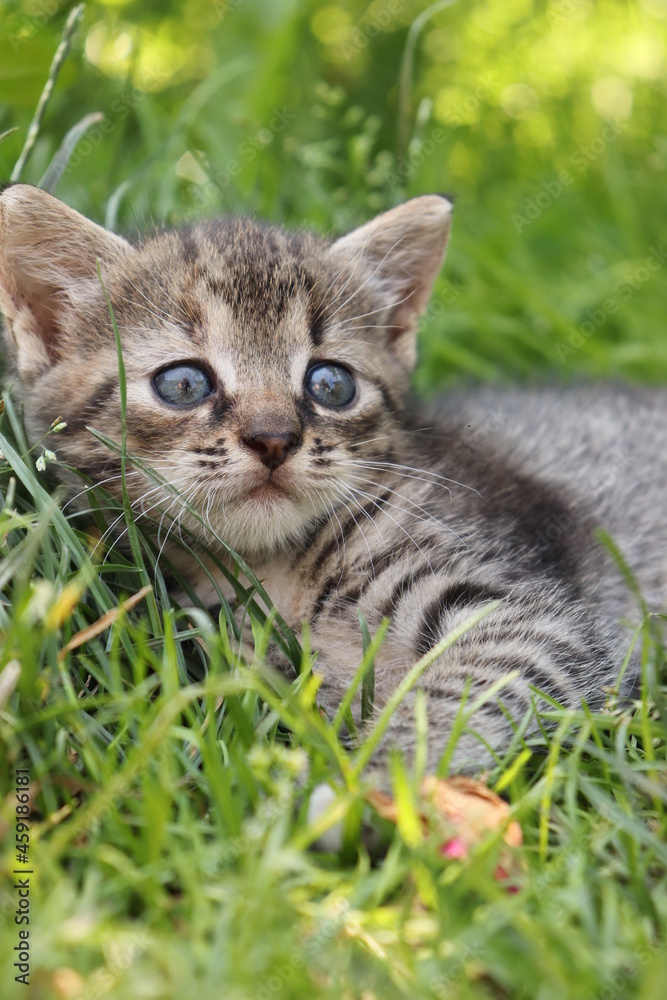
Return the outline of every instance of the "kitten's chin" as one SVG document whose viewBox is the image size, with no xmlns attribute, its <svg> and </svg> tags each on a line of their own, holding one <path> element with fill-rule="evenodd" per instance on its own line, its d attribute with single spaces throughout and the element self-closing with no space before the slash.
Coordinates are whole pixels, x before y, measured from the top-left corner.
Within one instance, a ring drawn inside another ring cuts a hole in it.
<svg viewBox="0 0 667 1000">
<path fill-rule="evenodd" d="M 276 486 L 272 482 L 268 482 L 252 489 L 238 504 L 247 504 L 256 509 L 257 513 L 272 512 L 284 508 L 286 504 L 294 502 L 292 498 L 282 489 Z"/>
<path fill-rule="evenodd" d="M 254 488 L 232 504 L 227 503 L 218 523 L 212 522 L 217 534 L 238 553 L 252 562 L 271 557 L 296 545 L 316 520 L 322 517 L 322 510 L 311 498 L 299 498 L 292 496 L 282 489 L 269 483 Z"/>
</svg>

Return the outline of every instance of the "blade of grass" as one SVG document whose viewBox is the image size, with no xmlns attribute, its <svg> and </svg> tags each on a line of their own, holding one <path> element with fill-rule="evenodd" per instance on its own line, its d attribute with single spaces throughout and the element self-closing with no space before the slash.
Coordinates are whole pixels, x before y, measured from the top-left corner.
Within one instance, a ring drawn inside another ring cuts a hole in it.
<svg viewBox="0 0 667 1000">
<path fill-rule="evenodd" d="M 343 721 L 344 716 L 349 712 L 351 705 L 359 686 L 363 681 L 383 641 L 390 623 L 388 619 L 384 619 L 375 634 L 366 646 L 362 660 L 351 682 L 346 691 L 332 722 L 332 728 L 337 734 Z"/>
<path fill-rule="evenodd" d="M 60 536 L 68 545 L 80 568 L 89 563 L 88 555 L 76 534 L 63 514 L 15 449 L 5 436 L 0 433 L 0 447 L 19 479 L 36 502 L 36 506 L 41 510 L 50 510 L 53 523 Z M 115 606 L 113 595 L 106 585 L 92 572 L 89 585 L 96 599 L 106 611 Z M 7 412 L 11 412 L 8 405 Z"/>
<path fill-rule="evenodd" d="M 79 141 L 91 126 L 104 119 L 104 113 L 96 112 L 87 115 L 71 128 L 67 132 L 40 181 L 38 185 L 42 190 L 53 193 L 64 173 L 71 157 Z"/>
<path fill-rule="evenodd" d="M 38 136 L 42 121 L 52 94 L 61 68 L 69 52 L 73 35 L 81 21 L 86 4 L 81 3 L 72 9 L 67 19 L 61 40 L 53 58 L 46 83 L 43 89 L 23 147 L 11 174 L 10 179 L 12 183 L 18 182 L 21 178 Z"/>
<path fill-rule="evenodd" d="M 120 335 L 111 301 L 101 274 L 101 263 L 98 257 L 96 264 L 98 279 L 104 294 L 112 324 L 116 344 L 118 368 L 121 415 L 121 482 L 123 507 L 130 548 L 144 588 L 150 588 L 151 593 L 147 597 L 147 605 L 153 631 L 157 636 L 163 633 L 156 601 L 152 589 L 152 585 L 146 568 L 127 486 L 127 420 L 126 416 L 127 404 L 127 382 Z"/>
<path fill-rule="evenodd" d="M 362 684 L 361 713 L 361 719 L 362 723 L 372 719 L 374 710 L 375 684 L 375 667 L 374 656 L 371 656 L 369 662 L 367 670 L 363 677 Z M 358 610 L 358 614 L 362 637 L 362 645 L 364 658 L 371 645 L 371 638 L 367 622 L 361 610 Z"/>
<path fill-rule="evenodd" d="M 0 134 L 0 143 L 4 142 L 8 138 L 18 130 L 18 126 L 10 128 Z"/>
<path fill-rule="evenodd" d="M 108 612 L 91 625 L 75 634 L 61 650 L 58 658 L 63 659 L 68 653 L 109 628 L 119 616 L 139 603 L 147 594 L 152 593 L 150 585 L 144 587 L 139 591 Z"/>
<path fill-rule="evenodd" d="M 53 857 L 57 856 L 70 841 L 88 827 L 93 819 L 99 817 L 100 809 L 105 810 L 108 803 L 118 796 L 123 796 L 141 771 L 148 765 L 155 750 L 168 735 L 173 724 L 189 705 L 211 695 L 217 696 L 243 693 L 245 689 L 244 678 L 227 675 L 209 679 L 205 684 L 191 686 L 180 690 L 166 700 L 162 698 L 150 711 L 154 716 L 141 740 L 128 755 L 125 765 L 114 774 L 100 795 L 92 797 L 80 811 L 49 840 L 48 847 Z"/>
<path fill-rule="evenodd" d="M 410 114 L 411 85 L 413 73 L 416 46 L 420 33 L 430 18 L 442 10 L 454 5 L 459 0 L 438 0 L 423 11 L 416 17 L 410 26 L 401 63 L 398 85 L 398 109 L 397 114 L 399 151 L 404 153 L 408 144 L 408 125 Z"/>
<path fill-rule="evenodd" d="M 551 817 L 551 807 L 557 776 L 562 777 L 558 764 L 559 758 L 562 748 L 562 741 L 570 726 L 572 718 L 572 713 L 566 713 L 556 733 L 552 739 L 544 775 L 544 790 L 540 804 L 539 827 L 539 854 L 542 862 L 546 861 L 549 841 L 549 828 Z"/>
<path fill-rule="evenodd" d="M 406 696 L 429 666 L 452 645 L 498 607 L 499 601 L 492 601 L 469 617 L 462 625 L 453 630 L 445 636 L 413 666 L 389 698 L 375 726 L 364 743 L 355 754 L 353 766 L 353 776 L 358 776 L 372 756 L 386 730 L 397 707 Z"/>
<path fill-rule="evenodd" d="M 607 532 L 602 529 L 597 529 L 596 535 L 601 544 L 608 552 L 622 575 L 626 585 L 633 595 L 637 602 L 644 618 L 648 617 L 650 612 L 640 586 L 635 575 L 621 551 L 614 540 Z"/>
</svg>

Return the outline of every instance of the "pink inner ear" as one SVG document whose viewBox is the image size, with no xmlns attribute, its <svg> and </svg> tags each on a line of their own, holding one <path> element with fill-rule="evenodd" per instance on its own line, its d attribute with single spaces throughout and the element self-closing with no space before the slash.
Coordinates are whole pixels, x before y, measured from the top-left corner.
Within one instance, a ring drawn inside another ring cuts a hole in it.
<svg viewBox="0 0 667 1000">
<path fill-rule="evenodd" d="M 63 309 L 58 297 L 58 290 L 54 285 L 39 282 L 23 274 L 23 284 L 16 296 L 18 300 L 17 306 L 28 310 L 31 316 L 29 326 L 41 339 L 51 360 L 55 362 L 60 356 L 58 349 L 58 342 L 61 326 L 58 321 L 58 313 Z"/>
<path fill-rule="evenodd" d="M 405 326 L 399 325 L 392 325 L 388 331 L 388 340 L 389 344 L 393 344 L 400 336 L 404 335 L 407 331 Z"/>
<path fill-rule="evenodd" d="M 43 298 L 34 302 L 31 307 L 31 311 L 35 319 L 35 327 L 45 346 L 51 360 L 56 361 L 60 355 L 58 349 L 58 334 L 60 330 L 56 318 L 57 305 L 52 301 L 56 295 L 52 292 Z"/>
<path fill-rule="evenodd" d="M 419 279 L 408 284 L 407 281 L 400 294 L 400 302 L 392 311 L 391 319 L 394 321 L 388 331 L 389 344 L 393 344 L 399 337 L 407 333 L 414 333 L 419 314 L 428 298 L 428 291 L 424 290 Z"/>
</svg>

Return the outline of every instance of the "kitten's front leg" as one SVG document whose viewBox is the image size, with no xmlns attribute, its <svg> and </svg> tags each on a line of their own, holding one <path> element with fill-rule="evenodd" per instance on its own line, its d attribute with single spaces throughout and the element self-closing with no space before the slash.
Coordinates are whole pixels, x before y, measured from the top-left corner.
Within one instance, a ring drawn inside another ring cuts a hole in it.
<svg viewBox="0 0 667 1000">
<path fill-rule="evenodd" d="M 472 772 L 493 762 L 493 754 L 502 754 L 511 741 L 514 729 L 495 698 L 499 698 L 517 725 L 532 703 L 532 686 L 570 707 L 578 707 L 583 696 L 592 704 L 602 704 L 612 656 L 608 636 L 597 621 L 578 604 L 528 594 L 522 598 L 507 598 L 462 636 L 427 668 L 415 687 L 397 707 L 381 743 L 376 761 L 381 767 L 389 749 L 395 747 L 412 760 L 416 748 L 415 705 L 417 688 L 425 692 L 428 722 L 428 770 L 434 771 L 446 748 L 467 691 L 464 713 L 497 682 L 516 674 L 494 697 L 479 707 L 458 740 L 452 759 L 453 770 Z M 430 632 L 424 631 L 424 622 L 404 621 L 397 615 L 375 660 L 376 716 L 416 661 L 441 638 L 464 625 L 486 602 L 481 599 L 457 602 L 454 608 L 446 608 L 429 623 Z M 314 633 L 314 644 L 321 652 L 315 669 L 323 675 L 321 695 L 326 708 L 334 712 L 360 658 L 359 630 L 350 619 L 346 622 L 324 622 Z M 336 652 L 343 650 L 342 664 L 330 655 L 334 627 L 337 634 Z M 358 719 L 358 697 L 354 713 Z"/>
</svg>

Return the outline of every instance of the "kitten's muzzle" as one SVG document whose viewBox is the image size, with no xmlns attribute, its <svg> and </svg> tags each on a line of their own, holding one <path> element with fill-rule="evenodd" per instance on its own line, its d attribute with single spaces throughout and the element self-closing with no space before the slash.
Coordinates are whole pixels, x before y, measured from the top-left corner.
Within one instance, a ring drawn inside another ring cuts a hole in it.
<svg viewBox="0 0 667 1000">
<path fill-rule="evenodd" d="M 272 472 L 283 464 L 289 455 L 300 447 L 302 443 L 302 436 L 292 431 L 277 432 L 271 431 L 256 431 L 242 436 L 243 443 L 258 456 L 259 460 Z"/>
</svg>

